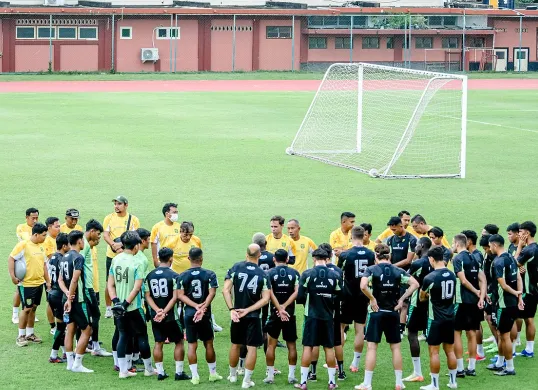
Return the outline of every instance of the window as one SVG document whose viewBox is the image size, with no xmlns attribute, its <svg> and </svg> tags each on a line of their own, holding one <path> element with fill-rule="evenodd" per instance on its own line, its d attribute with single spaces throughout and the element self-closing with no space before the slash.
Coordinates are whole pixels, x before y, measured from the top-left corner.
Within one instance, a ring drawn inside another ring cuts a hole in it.
<svg viewBox="0 0 538 390">
<path fill-rule="evenodd" d="M 326 49 L 327 47 L 327 38 L 325 37 L 309 37 L 309 49 Z"/>
<path fill-rule="evenodd" d="M 379 38 L 377 37 L 363 37 L 362 42 L 362 48 L 365 49 L 379 49 Z"/>
<path fill-rule="evenodd" d="M 420 49 L 431 49 L 433 46 L 433 38 L 431 37 L 419 37 L 415 38 L 415 48 Z"/>
<path fill-rule="evenodd" d="M 496 51 L 496 55 L 498 60 L 504 60 L 505 58 L 505 51 Z"/>
<path fill-rule="evenodd" d="M 442 26 L 443 24 L 443 17 L 441 16 L 430 16 L 429 19 L 429 26 Z"/>
<path fill-rule="evenodd" d="M 387 49 L 393 49 L 394 47 L 394 37 L 387 37 L 386 46 Z"/>
<path fill-rule="evenodd" d="M 516 60 L 525 60 L 527 58 L 526 53 L 526 51 L 522 50 L 521 51 L 517 50 L 516 53 Z"/>
<path fill-rule="evenodd" d="M 366 27 L 368 24 L 368 17 L 366 16 L 354 16 L 353 19 L 353 27 Z"/>
<path fill-rule="evenodd" d="M 459 42 L 458 37 L 443 37 L 442 40 L 442 48 L 458 48 L 459 46 Z"/>
<path fill-rule="evenodd" d="M 84 40 L 96 40 L 98 39 L 97 34 L 97 27 L 79 27 L 79 39 Z"/>
<path fill-rule="evenodd" d="M 456 26 L 457 18 L 456 16 L 429 16 L 428 19 L 428 23 L 430 27 L 452 27 Z"/>
<path fill-rule="evenodd" d="M 309 28 L 316 27 L 322 27 L 323 25 L 323 17 L 319 16 L 312 16 L 308 18 L 308 26 Z"/>
<path fill-rule="evenodd" d="M 40 39 L 55 39 L 56 33 L 55 27 L 45 26 L 47 27 L 37 27 L 37 38 Z"/>
<path fill-rule="evenodd" d="M 67 27 L 59 26 L 58 28 L 57 26 L 58 32 L 58 39 L 77 39 L 77 28 L 75 27 Z"/>
<path fill-rule="evenodd" d="M 338 17 L 334 17 L 330 16 L 332 17 L 324 17 L 324 26 L 336 27 L 338 24 Z"/>
<path fill-rule="evenodd" d="M 17 26 L 16 29 L 16 38 L 19 39 L 35 39 L 36 30 L 35 27 Z"/>
<path fill-rule="evenodd" d="M 468 37 L 466 41 L 467 47 L 476 48 L 486 47 L 485 46 L 485 38 L 483 37 Z"/>
<path fill-rule="evenodd" d="M 120 30 L 120 39 L 132 39 L 132 27 L 121 27 Z"/>
<path fill-rule="evenodd" d="M 335 49 L 350 49 L 351 47 L 351 37 L 336 37 L 335 40 Z"/>
<path fill-rule="evenodd" d="M 456 16 L 444 16 L 443 19 L 443 25 L 446 26 L 456 26 L 457 18 Z"/>
<path fill-rule="evenodd" d="M 341 28 L 349 28 L 351 25 L 351 16 L 340 16 L 338 22 L 338 27 Z"/>
<path fill-rule="evenodd" d="M 266 38 L 269 39 L 291 39 L 291 26 L 267 26 L 266 29 Z"/>
<path fill-rule="evenodd" d="M 156 29 L 156 38 L 159 39 L 168 39 L 175 38 L 179 39 L 180 37 L 180 28 L 172 27 L 161 27 Z M 130 38 L 121 38 L 124 39 L 132 39 Z"/>
</svg>

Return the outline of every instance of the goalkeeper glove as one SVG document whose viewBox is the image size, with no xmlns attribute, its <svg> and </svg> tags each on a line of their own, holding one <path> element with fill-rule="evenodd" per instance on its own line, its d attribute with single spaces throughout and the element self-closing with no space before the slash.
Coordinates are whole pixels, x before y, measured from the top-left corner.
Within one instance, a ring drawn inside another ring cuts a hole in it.
<svg viewBox="0 0 538 390">
<path fill-rule="evenodd" d="M 115 318 L 117 319 L 121 318 L 125 314 L 126 310 L 129 305 L 128 301 L 123 301 L 121 304 L 118 300 L 111 309 Z"/>
</svg>

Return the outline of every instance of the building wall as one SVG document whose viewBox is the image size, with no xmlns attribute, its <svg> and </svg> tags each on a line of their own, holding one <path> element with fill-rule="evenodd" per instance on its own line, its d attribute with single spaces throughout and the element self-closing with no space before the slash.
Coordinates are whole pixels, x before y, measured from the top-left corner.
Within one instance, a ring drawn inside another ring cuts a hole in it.
<svg viewBox="0 0 538 390">
<path fill-rule="evenodd" d="M 259 70 L 292 70 L 292 39 L 272 38 L 267 38 L 267 26 L 292 26 L 292 21 L 290 17 L 289 19 L 261 19 L 259 25 Z M 295 19 L 295 28 L 294 69 L 297 70 L 300 68 L 301 38 L 301 22 L 299 18 Z"/>
<path fill-rule="evenodd" d="M 61 45 L 60 48 L 61 71 L 67 72 L 68 71 L 73 71 L 94 72 L 98 70 L 98 53 L 99 47 L 97 43 L 93 45 Z"/>
<path fill-rule="evenodd" d="M 45 43 L 44 44 L 34 45 L 22 45 L 20 44 L 15 46 L 15 72 L 43 72 L 48 70 L 49 64 L 49 45 Z"/>
<path fill-rule="evenodd" d="M 232 71 L 233 34 L 233 18 L 220 18 L 211 20 L 211 71 Z M 252 71 L 253 61 L 252 62 L 253 44 L 253 19 L 241 19 L 237 18 L 235 36 L 236 41 L 235 48 L 235 70 L 244 71 Z"/>
<path fill-rule="evenodd" d="M 493 26 L 496 30 L 495 43 L 495 47 L 502 48 L 509 48 L 508 53 L 508 62 L 514 62 L 514 52 L 513 48 L 519 48 L 519 19 L 515 18 L 513 19 L 494 19 L 492 22 Z M 537 53 L 537 37 L 538 21 L 526 21 L 523 18 L 522 31 L 522 42 L 521 46 L 524 48 L 529 48 L 529 62 L 535 62 L 538 60 Z"/>
<path fill-rule="evenodd" d="M 3 36 L 2 19 L 0 19 L 0 53 L 2 53 L 2 57 L 4 55 L 3 44 L 4 41 Z M 0 73 L 2 72 L 3 62 L 0 58 Z"/>
</svg>

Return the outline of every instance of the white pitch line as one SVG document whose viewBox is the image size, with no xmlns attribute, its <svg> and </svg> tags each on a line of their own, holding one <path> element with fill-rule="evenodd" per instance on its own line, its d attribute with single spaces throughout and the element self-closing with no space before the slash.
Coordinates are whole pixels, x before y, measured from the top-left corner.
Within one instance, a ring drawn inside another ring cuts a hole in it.
<svg viewBox="0 0 538 390">
<path fill-rule="evenodd" d="M 527 132 L 537 133 L 538 135 L 538 130 L 535 130 L 522 128 L 510 126 L 507 126 L 499 124 L 486 122 L 468 119 L 467 120 L 468 122 L 472 122 L 484 125 L 513 129 L 519 130 Z"/>
</svg>

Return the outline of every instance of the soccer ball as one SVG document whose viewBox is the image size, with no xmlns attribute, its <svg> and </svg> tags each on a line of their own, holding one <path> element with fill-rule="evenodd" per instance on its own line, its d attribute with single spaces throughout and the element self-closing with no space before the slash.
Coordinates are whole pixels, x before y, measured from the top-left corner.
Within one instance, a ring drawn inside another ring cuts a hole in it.
<svg viewBox="0 0 538 390">
<path fill-rule="evenodd" d="M 291 147 L 287 147 L 289 148 L 286 148 L 286 154 L 290 155 L 294 155 L 293 154 Z"/>
<path fill-rule="evenodd" d="M 21 281 L 23 280 L 26 274 L 26 262 L 23 260 L 16 260 L 14 266 L 14 271 L 15 277 Z"/>
<path fill-rule="evenodd" d="M 377 177 L 378 177 L 378 172 L 377 170 L 372 168 L 369 172 L 369 175 L 374 178 Z"/>
</svg>

